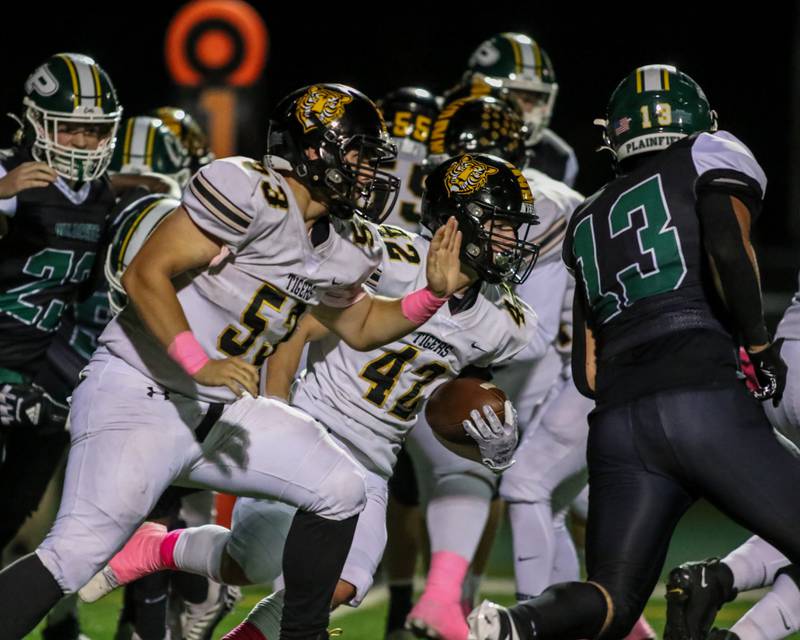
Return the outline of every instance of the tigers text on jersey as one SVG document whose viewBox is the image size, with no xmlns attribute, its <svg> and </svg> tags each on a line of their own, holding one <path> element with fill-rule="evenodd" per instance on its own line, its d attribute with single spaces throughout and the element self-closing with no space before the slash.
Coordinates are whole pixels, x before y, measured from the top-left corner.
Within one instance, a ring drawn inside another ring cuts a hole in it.
<svg viewBox="0 0 800 640">
<path fill-rule="evenodd" d="M 614 180 L 584 202 L 571 219 L 564 245 L 564 260 L 581 282 L 588 301 L 588 319 L 594 327 L 602 359 L 661 336 L 686 329 L 708 329 L 726 334 L 724 311 L 711 281 L 696 208 L 698 183 L 712 187 L 747 189 L 754 197 L 763 198 L 767 179 L 749 149 L 731 134 L 722 132 L 694 134 L 647 158 L 629 173 Z"/>
<path fill-rule="evenodd" d="M 33 375 L 42 364 L 45 353 L 53 340 L 64 312 L 76 299 L 84 282 L 90 277 L 99 250 L 104 242 L 114 199 L 108 180 L 104 177 L 87 183 L 73 191 L 61 177 L 47 187 L 24 190 L 11 199 L 1 200 L 6 205 L 0 209 L 0 215 L 8 215 L 8 233 L 0 239 L 0 367 Z M 0 177 L 31 158 L 25 151 L 16 150 L 0 157 Z"/>
<path fill-rule="evenodd" d="M 483 367 L 508 360 L 525 347 L 535 334 L 537 319 L 531 308 L 514 296 L 507 287 L 484 283 L 471 306 L 455 313 L 446 305 L 422 326 L 401 339 L 369 352 L 357 352 L 332 335 L 310 345 L 307 372 L 294 391 L 293 403 L 318 419 L 349 445 L 366 467 L 387 478 L 391 475 L 397 452 L 405 436 L 415 423 L 417 413 L 437 385 L 457 376 L 468 365 Z M 382 263 L 368 282 L 378 295 L 399 297 L 426 285 L 425 261 L 429 245 L 427 240 L 394 227 L 383 225 L 378 233 L 384 247 Z"/>
<path fill-rule="evenodd" d="M 182 205 L 196 225 L 228 248 L 231 254 L 217 266 L 189 272 L 174 279 L 179 300 L 197 340 L 212 359 L 239 356 L 258 366 L 267 358 L 277 344 L 290 334 L 306 307 L 321 304 L 338 307 L 350 306 L 363 294 L 362 284 L 380 261 L 381 244 L 368 225 L 358 220 L 323 219 L 314 226 L 326 237 L 314 245 L 290 187 L 282 175 L 248 158 L 235 157 L 214 161 L 195 174 L 185 192 Z M 204 387 L 195 383 L 168 355 L 139 319 L 132 305 L 128 305 L 110 324 L 99 340 L 114 354 L 169 389 L 204 400 L 230 402 L 236 398 L 227 387 Z"/>
</svg>

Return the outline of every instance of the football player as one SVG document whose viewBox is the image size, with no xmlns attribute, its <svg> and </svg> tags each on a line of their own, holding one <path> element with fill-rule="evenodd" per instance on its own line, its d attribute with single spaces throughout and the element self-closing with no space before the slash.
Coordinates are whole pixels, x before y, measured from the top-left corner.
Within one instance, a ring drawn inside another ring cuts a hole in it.
<svg viewBox="0 0 800 640">
<path fill-rule="evenodd" d="M 433 124 L 439 112 L 439 106 L 436 96 L 424 89 L 416 87 L 402 87 L 389 93 L 377 103 L 386 122 L 390 137 L 397 147 L 398 151 L 397 160 L 387 169 L 400 180 L 399 196 L 395 205 L 387 218 L 385 223 L 418 233 L 420 222 L 420 208 L 424 178 L 423 169 L 428 153 L 428 141 Z"/>
<path fill-rule="evenodd" d="M 549 128 L 558 90 L 553 66 L 547 53 L 529 36 L 521 33 L 505 32 L 494 36 L 483 42 L 472 54 L 460 83 L 444 96 L 447 102 L 469 95 L 492 95 L 511 101 L 521 112 L 528 128 L 525 144 L 526 150 L 526 166 L 532 167 L 569 186 L 573 186 L 578 172 L 578 163 L 573 149 Z"/>
<path fill-rule="evenodd" d="M 40 377 L 47 371 L 46 354 L 55 337 L 64 312 L 76 299 L 92 292 L 90 279 L 105 237 L 114 198 L 106 176 L 121 112 L 113 85 L 105 71 L 86 55 L 67 53 L 50 56 L 26 81 L 21 124 L 14 149 L 5 150 L 0 158 L 0 217 L 8 228 L 0 243 L 0 418 L 4 450 L 0 467 L 2 523 L 0 527 L 0 549 L 8 543 L 29 513 L 34 510 L 69 440 L 65 429 L 67 408 L 63 397 L 41 384 Z"/>
<path fill-rule="evenodd" d="M 277 343 L 290 334 L 306 307 L 355 348 L 368 349 L 401 337 L 429 318 L 450 296 L 458 276 L 460 235 L 452 219 L 435 234 L 427 263 L 428 286 L 397 301 L 371 296 L 361 286 L 380 260 L 379 250 L 356 213 L 379 218 L 389 209 L 398 182 L 378 167 L 395 156 L 379 112 L 366 96 L 345 85 L 316 84 L 291 93 L 277 107 L 270 126 L 267 156 L 281 159 L 280 170 L 240 157 L 213 161 L 194 176 L 179 207 L 157 227 L 126 271 L 122 282 L 131 303 L 108 325 L 74 395 L 70 417 L 72 442 L 63 499 L 57 522 L 37 551 L 0 572 L 0 626 L 14 637 L 22 637 L 61 596 L 82 587 L 125 543 L 168 485 L 175 482 L 232 493 L 278 498 L 299 508 L 287 540 L 284 571 L 287 589 L 281 636 L 285 638 L 327 638 L 328 606 L 365 499 L 364 477 L 310 416 L 257 394 L 258 371 Z M 131 543 L 150 560 L 172 566 L 180 549 L 162 527 L 149 522 L 137 531 Z M 109 580 L 125 580 L 125 566 L 106 574 Z M 219 264 L 209 265 L 225 246 L 228 253 Z"/>
<path fill-rule="evenodd" d="M 562 357 L 556 349 L 563 304 L 570 278 L 558 256 L 568 219 L 583 197 L 568 187 L 531 168 L 524 171 L 542 213 L 536 241 L 542 247 L 540 262 L 526 282 L 515 287 L 517 295 L 538 310 L 537 349 L 523 352 L 495 374 L 518 407 L 524 445 L 517 448 L 524 458 L 524 465 L 519 462 L 503 476 L 500 493 L 510 501 L 515 548 L 517 586 L 520 593 L 538 593 L 551 582 L 551 574 L 557 566 L 571 578 L 577 578 L 577 558 L 568 533 L 554 513 L 550 498 L 556 488 L 564 484 L 558 503 L 564 503 L 581 485 L 586 432 L 586 402 L 577 394 L 565 393 L 559 406 L 555 399 L 570 379 L 562 376 Z M 427 506 L 428 529 L 434 551 L 428 587 L 408 618 L 411 626 L 417 629 L 427 628 L 429 635 L 451 627 L 458 618 L 459 601 L 445 598 L 439 585 L 458 585 L 459 573 L 448 567 L 440 570 L 437 552 L 471 561 L 482 530 L 494 482 L 477 468 L 433 451 L 427 454 L 422 430 L 414 432 L 411 440 L 419 440 L 417 469 L 430 469 L 431 500 Z M 461 98 L 445 106 L 435 124 L 430 143 L 431 155 L 471 151 L 492 152 L 512 162 L 524 160 L 527 128 L 518 111 L 505 101 L 490 96 Z M 537 429 L 549 393 L 553 398 L 546 424 Z M 472 567 L 469 582 L 475 586 L 480 571 Z"/>
<path fill-rule="evenodd" d="M 580 392 L 595 399 L 588 444 L 590 504 L 586 546 L 588 581 L 556 584 L 536 598 L 507 609 L 486 602 L 470 615 L 471 638 L 538 639 L 622 638 L 630 631 L 656 584 L 673 529 L 685 511 L 700 495 L 755 532 L 765 534 L 792 558 L 800 559 L 796 531 L 800 518 L 791 489 L 800 478 L 800 464 L 775 440 L 761 407 L 737 377 L 734 343 L 740 340 L 754 364 L 759 398 L 781 398 L 786 370 L 765 329 L 757 267 L 748 232 L 759 211 L 767 179 L 749 149 L 729 132 L 717 131 L 716 117 L 698 84 L 671 65 L 637 67 L 613 92 L 603 124 L 607 144 L 613 152 L 619 176 L 579 206 L 568 227 L 562 256 L 576 277 L 573 373 Z"/>
<path fill-rule="evenodd" d="M 302 319 L 298 331 L 278 349 L 270 362 L 265 392 L 269 396 L 287 397 L 305 342 L 312 341 L 306 374 L 296 383 L 291 403 L 315 417 L 330 431 L 340 446 L 357 460 L 367 479 L 367 504 L 356 529 L 355 538 L 334 597 L 334 604 L 360 604 L 370 587 L 386 541 L 387 482 L 392 473 L 400 447 L 412 428 L 427 398 L 438 385 L 461 374 L 491 377 L 487 367 L 508 360 L 534 340 L 537 318 L 529 307 L 518 300 L 504 283 L 524 280 L 538 249 L 527 240 L 534 222 L 533 200 L 524 178 L 512 165 L 496 157 L 474 154 L 450 158 L 430 174 L 422 204 L 422 222 L 433 233 L 454 214 L 464 237 L 458 295 L 422 326 L 403 338 L 365 353 L 357 352 L 312 318 Z M 280 571 L 280 550 L 274 540 L 284 538 L 293 509 L 263 500 L 241 499 L 237 503 L 232 534 L 218 527 L 185 530 L 178 543 L 188 549 L 197 545 L 191 569 L 226 578 L 245 576 L 249 582 L 270 582 Z M 415 289 L 425 278 L 423 265 L 430 248 L 430 240 L 391 226 L 370 226 L 373 239 L 383 246 L 383 260 L 368 282 L 377 295 L 398 296 Z M 487 406 L 465 426 L 479 444 L 482 463 L 496 473 L 509 467 L 516 442 L 516 415 L 511 403 L 506 403 L 504 425 Z M 231 638 L 276 638 L 282 594 L 276 594 L 257 607 L 248 621 L 227 637 Z M 216 528 L 218 537 L 209 554 L 206 540 Z"/>
</svg>

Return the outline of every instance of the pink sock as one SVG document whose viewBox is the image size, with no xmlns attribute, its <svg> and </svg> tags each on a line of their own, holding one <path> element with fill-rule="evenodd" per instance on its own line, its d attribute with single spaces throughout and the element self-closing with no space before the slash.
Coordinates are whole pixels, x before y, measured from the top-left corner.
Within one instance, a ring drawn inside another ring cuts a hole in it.
<svg viewBox="0 0 800 640">
<path fill-rule="evenodd" d="M 246 621 L 244 621 L 223 637 L 222 640 L 268 640 L 264 634 L 254 625 Z"/>
<path fill-rule="evenodd" d="M 430 568 L 422 598 L 428 597 L 439 602 L 459 603 L 462 595 L 462 584 L 467 572 L 469 564 L 468 560 L 457 554 L 447 551 L 439 551 L 432 554 Z"/>
<path fill-rule="evenodd" d="M 175 529 L 177 530 L 170 531 L 162 541 L 159 550 L 161 560 L 165 567 L 169 569 L 177 569 L 177 568 L 174 558 L 174 550 L 180 536 L 184 529 Z"/>
<path fill-rule="evenodd" d="M 637 621 L 633 628 L 625 640 L 650 640 L 656 638 L 656 634 L 643 615 L 637 620 Z"/>
</svg>

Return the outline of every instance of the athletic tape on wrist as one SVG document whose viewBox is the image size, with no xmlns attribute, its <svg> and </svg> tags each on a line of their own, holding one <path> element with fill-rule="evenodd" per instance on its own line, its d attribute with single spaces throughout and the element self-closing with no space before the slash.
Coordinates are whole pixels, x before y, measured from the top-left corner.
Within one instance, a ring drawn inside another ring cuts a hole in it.
<svg viewBox="0 0 800 640">
<path fill-rule="evenodd" d="M 433 316 L 436 312 L 448 299 L 448 297 L 441 298 L 432 293 L 427 287 L 425 287 L 404 296 L 401 301 L 401 309 L 404 316 L 410 321 L 418 325 L 422 324 Z"/>
<path fill-rule="evenodd" d="M 168 353 L 172 359 L 176 361 L 184 370 L 188 375 L 192 376 L 200 370 L 209 360 L 209 358 L 191 331 L 183 331 L 175 336 L 168 348 Z"/>
</svg>

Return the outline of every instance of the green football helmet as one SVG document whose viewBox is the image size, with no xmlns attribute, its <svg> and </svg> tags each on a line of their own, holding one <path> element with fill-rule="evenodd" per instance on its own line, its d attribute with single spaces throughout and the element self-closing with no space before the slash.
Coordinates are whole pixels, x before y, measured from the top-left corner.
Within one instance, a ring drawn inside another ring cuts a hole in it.
<svg viewBox="0 0 800 640">
<path fill-rule="evenodd" d="M 138 116 L 127 119 L 120 128 L 110 168 L 113 171 L 129 174 L 139 174 L 152 172 L 168 176 L 176 181 L 182 189 L 191 177 L 190 163 L 191 159 L 188 152 L 179 139 L 160 119 L 147 116 Z"/>
<path fill-rule="evenodd" d="M 469 60 L 468 69 L 462 82 L 464 87 L 468 87 L 471 95 L 497 94 L 494 90 L 506 91 L 509 97 L 520 109 L 529 130 L 527 144 L 532 145 L 538 143 L 551 119 L 558 88 L 553 67 L 548 55 L 535 41 L 525 34 L 508 32 L 496 35 L 482 43 L 473 53 Z"/>
<path fill-rule="evenodd" d="M 106 255 L 104 270 L 108 286 L 108 298 L 112 313 L 116 315 L 125 307 L 128 301 L 127 294 L 121 282 L 123 274 L 145 242 L 160 223 L 168 214 L 180 206 L 180 200 L 160 194 L 153 194 L 139 199 L 134 202 L 118 216 L 114 234 Z"/>
<path fill-rule="evenodd" d="M 169 106 L 164 106 L 151 110 L 148 115 L 158 118 L 178 137 L 191 158 L 191 171 L 195 172 L 215 159 L 215 154 L 211 151 L 209 137 L 194 117 L 182 108 Z"/>
<path fill-rule="evenodd" d="M 30 75 L 25 83 L 23 143 L 30 144 L 33 156 L 37 161 L 46 162 L 63 178 L 73 181 L 86 181 L 98 178 L 106 171 L 111 160 L 122 110 L 109 76 L 92 58 L 82 54 L 62 53 L 52 56 Z M 59 143 L 57 133 L 76 130 L 98 137 L 96 149 L 88 149 Z"/>
<path fill-rule="evenodd" d="M 595 124 L 602 126 L 605 147 L 614 152 L 617 162 L 641 154 L 662 150 L 674 142 L 694 133 L 704 131 L 717 131 L 717 117 L 700 86 L 686 74 L 669 65 L 656 64 L 640 67 L 623 79 L 612 94 L 607 109 L 606 119 L 595 119 Z"/>
</svg>

